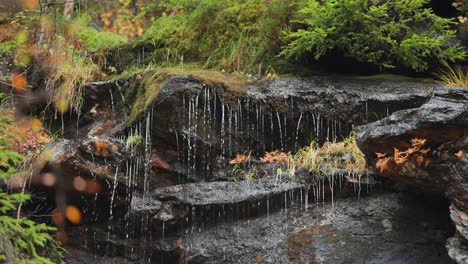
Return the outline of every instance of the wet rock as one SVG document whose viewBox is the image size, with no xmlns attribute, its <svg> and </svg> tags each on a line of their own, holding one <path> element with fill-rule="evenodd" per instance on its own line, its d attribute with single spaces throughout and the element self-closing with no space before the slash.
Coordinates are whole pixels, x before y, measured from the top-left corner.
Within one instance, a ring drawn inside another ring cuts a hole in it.
<svg viewBox="0 0 468 264">
<path fill-rule="evenodd" d="M 178 185 L 157 189 L 151 192 L 151 196 L 160 200 L 171 201 L 175 201 L 178 203 L 188 205 L 212 205 L 233 204 L 249 200 L 256 201 L 263 198 L 296 189 L 305 187 L 305 185 L 298 182 L 278 182 L 274 177 L 264 178 L 265 179 L 254 180 L 250 182 L 246 181 L 230 182 L 189 183 L 191 184 Z"/>
<path fill-rule="evenodd" d="M 359 147 L 366 155 L 369 164 L 374 165 L 385 176 L 398 184 L 402 188 L 418 192 L 435 192 L 442 193 L 453 203 L 451 216 L 457 228 L 458 233 L 463 239 L 458 241 L 463 244 L 468 234 L 465 230 L 463 218 L 468 211 L 468 173 L 468 121 L 468 90 L 454 89 L 444 94 L 434 94 L 433 98 L 418 108 L 399 111 L 384 119 L 357 128 L 357 139 Z M 453 246 L 459 243 L 453 240 L 447 244 Z M 452 252 L 457 252 L 452 247 Z"/>
<path fill-rule="evenodd" d="M 460 241 L 460 237 L 452 237 L 447 240 L 447 244 L 446 246 L 448 251 L 448 255 L 454 260 L 458 263 L 468 263 L 468 248 L 465 244 Z"/>
<path fill-rule="evenodd" d="M 133 195 L 131 202 L 131 209 L 135 211 L 139 211 L 144 213 L 147 212 L 157 212 L 161 209 L 162 205 L 160 201 L 152 199 L 143 199 L 142 197 L 134 196 Z"/>
<path fill-rule="evenodd" d="M 450 208 L 450 217 L 455 226 L 458 234 L 454 237 L 448 239 L 446 245 L 449 256 L 453 259 L 458 263 L 468 263 L 468 249 L 467 242 L 466 238 L 468 237 L 468 215 L 462 211 L 458 210 L 453 204 Z"/>
<path fill-rule="evenodd" d="M 109 255 L 122 256 L 131 252 L 138 252 L 136 262 L 149 259 L 157 263 L 178 263 L 182 258 L 190 263 L 260 263 L 299 263 L 452 263 L 445 250 L 444 240 L 450 235 L 449 220 L 439 212 L 446 211 L 448 205 L 438 198 L 430 197 L 419 197 L 403 194 L 377 194 L 366 198 L 338 200 L 334 205 L 328 203 L 317 205 L 311 201 L 312 206 L 307 211 L 300 205 L 288 207 L 276 212 L 251 218 L 235 218 L 230 221 L 212 226 L 207 224 L 211 218 L 207 216 L 204 220 L 185 227 L 186 232 L 181 232 L 175 235 L 165 234 L 151 235 L 152 243 L 140 244 L 131 238 L 126 240 L 111 236 L 95 230 L 79 233 L 79 241 L 91 241 L 86 244 L 102 244 L 107 241 Z M 148 234 L 140 234 L 139 239 Z M 388 229 L 388 222 L 393 226 Z M 99 254 L 105 254 L 103 249 Z"/>
<path fill-rule="evenodd" d="M 127 94 L 126 88 L 136 87 L 138 80 L 134 76 L 106 82 L 97 82 L 88 84 L 85 90 L 87 99 L 80 118 L 77 122 L 81 137 L 92 136 L 104 136 L 127 137 L 132 133 L 142 136 L 151 133 L 151 146 L 159 151 L 153 162 L 153 166 L 165 170 L 169 167 L 174 181 L 208 181 L 221 178 L 216 171 L 216 162 L 222 158 L 230 159 L 239 153 L 250 153 L 257 156 L 273 150 L 294 151 L 303 146 L 309 145 L 311 140 L 322 142 L 346 136 L 351 132 L 353 125 L 364 124 L 386 116 L 397 110 L 418 107 L 427 101 L 434 94 L 444 94 L 448 91 L 438 84 L 407 79 L 391 80 L 393 78 L 350 78 L 328 77 L 292 78 L 246 82 L 246 87 L 236 91 L 221 83 L 204 82 L 203 79 L 190 76 L 173 76 L 168 78 L 161 90 L 148 109 L 142 112 L 139 117 L 128 123 L 129 114 L 132 110 L 131 105 L 137 94 Z M 76 129 L 70 129 L 65 132 L 71 138 L 76 138 L 77 133 Z M 149 121 L 149 129 L 144 129 Z"/>
<path fill-rule="evenodd" d="M 161 169 L 166 170 L 170 169 L 170 165 L 166 162 L 159 156 L 155 150 L 152 151 L 152 152 L 150 164 L 151 164 L 151 168 L 155 170 Z"/>
<path fill-rule="evenodd" d="M 79 176 L 87 178 L 96 178 L 104 180 L 113 180 L 116 175 L 116 169 L 121 162 L 125 159 L 125 153 L 121 151 L 124 147 L 121 142 L 112 138 L 104 138 L 90 137 L 85 139 L 69 140 L 65 139 L 55 141 L 46 146 L 46 153 L 51 156 L 47 162 L 46 166 L 53 167 L 56 172 L 62 175 L 69 177 Z M 117 171 L 117 179 L 123 183 L 125 180 L 125 176 Z"/>
<path fill-rule="evenodd" d="M 255 179 L 250 182 L 246 181 L 232 182 L 214 182 L 192 183 L 164 187 L 156 189 L 147 194 L 145 198 L 137 197 L 132 197 L 131 208 L 131 215 L 148 215 L 152 222 L 151 226 L 155 228 L 154 232 L 161 232 L 162 224 L 166 222 L 166 228 L 168 232 L 173 231 L 189 223 L 199 221 L 204 221 L 204 215 L 216 215 L 218 219 L 210 219 L 216 222 L 220 222 L 224 221 L 230 217 L 237 217 L 248 209 L 251 214 L 260 214 L 267 213 L 267 209 L 273 211 L 277 210 L 282 204 L 286 203 L 285 198 L 291 200 L 290 194 L 295 191 L 297 197 L 301 188 L 308 188 L 306 183 L 298 179 L 280 180 L 271 177 L 260 179 Z M 226 216 L 227 208 L 235 207 L 243 211 L 229 212 L 230 216 Z"/>
<path fill-rule="evenodd" d="M 172 167 L 184 169 L 178 171 L 188 178 L 199 181 L 213 180 L 217 177 L 214 164 L 220 157 L 229 159 L 240 153 L 250 153 L 257 156 L 273 150 L 294 151 L 301 147 L 309 145 L 312 139 L 320 143 L 325 141 L 348 136 L 353 126 L 367 123 L 384 117 L 398 110 L 417 107 L 429 100 L 433 93 L 446 94 L 446 90 L 438 84 L 380 79 L 319 77 L 278 79 L 248 85 L 243 93 L 231 91 L 227 86 L 212 84 L 206 84 L 201 80 L 188 76 L 174 76 L 168 80 L 152 104 L 152 143 L 161 151 L 160 156 L 166 160 L 165 150 L 177 152 L 177 158 L 168 164 Z M 147 116 L 142 114 L 142 120 Z"/>
</svg>

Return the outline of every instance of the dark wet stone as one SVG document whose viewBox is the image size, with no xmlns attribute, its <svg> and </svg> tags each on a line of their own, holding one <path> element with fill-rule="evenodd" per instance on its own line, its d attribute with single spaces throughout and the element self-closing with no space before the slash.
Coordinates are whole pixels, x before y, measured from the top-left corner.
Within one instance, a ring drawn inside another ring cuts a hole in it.
<svg viewBox="0 0 468 264">
<path fill-rule="evenodd" d="M 466 173 L 468 169 L 468 90 L 456 89 L 444 94 L 435 94 L 428 102 L 417 108 L 399 111 L 384 119 L 357 128 L 357 139 L 359 147 L 366 155 L 369 164 L 376 165 L 378 159 L 375 153 L 387 153 L 391 160 L 385 168 L 392 168 L 381 172 L 401 188 L 403 188 L 416 192 L 436 192 L 444 194 L 453 204 L 453 210 L 458 211 L 464 215 L 468 210 L 468 177 Z M 394 148 L 402 151 L 412 148 L 410 141 L 417 138 L 426 140 L 425 148 L 427 153 L 418 152 L 409 155 L 404 162 L 396 163 L 393 157 Z M 460 235 L 464 238 L 460 243 L 465 243 L 468 234 L 461 226 L 458 215 L 452 212 L 452 218 Z M 428 162 L 422 165 L 417 159 Z M 456 245 L 455 240 L 448 245 Z"/>
<path fill-rule="evenodd" d="M 447 204 L 438 198 L 418 197 L 402 194 L 377 194 L 366 198 L 340 200 L 333 203 L 319 204 L 311 203 L 307 211 L 300 205 L 291 207 L 259 217 L 233 219 L 229 222 L 216 224 L 215 226 L 207 225 L 207 219 L 186 227 L 186 231 L 176 235 L 156 236 L 151 237 L 152 244 L 140 244 L 134 239 L 119 239 L 111 235 L 96 236 L 96 231 L 82 234 L 82 241 L 94 239 L 96 245 L 106 241 L 110 254 L 121 256 L 132 248 L 134 252 L 139 252 L 140 260 L 150 258 L 155 263 L 175 263 L 181 260 L 190 260 L 189 263 L 255 263 L 261 259 L 264 263 L 427 263 L 452 263 L 445 250 L 445 239 L 451 234 L 447 217 L 439 212 L 447 210 Z M 125 240 L 126 246 L 120 250 L 115 251 Z"/>
<path fill-rule="evenodd" d="M 234 92 L 222 85 L 207 85 L 201 80 L 188 76 L 173 76 L 163 87 L 152 105 L 152 139 L 164 160 L 169 156 L 165 152 L 177 152 L 179 159 L 168 162 L 178 174 L 195 181 L 206 181 L 220 178 L 216 173 L 216 162 L 221 158 L 232 159 L 237 153 L 250 153 L 255 156 L 263 155 L 267 151 L 278 149 L 286 151 L 294 151 L 301 147 L 309 145 L 311 140 L 319 142 L 348 136 L 354 126 L 368 123 L 384 117 L 398 110 L 419 107 L 430 99 L 433 94 L 446 95 L 449 90 L 436 83 L 389 80 L 374 78 L 343 78 L 321 77 L 275 79 L 247 86 L 244 93 Z M 143 114 L 141 120 L 147 117 Z"/>
<path fill-rule="evenodd" d="M 279 194 L 292 190 L 301 188 L 305 188 L 305 184 L 293 181 L 289 182 L 278 181 L 273 177 L 270 177 L 251 181 L 227 182 L 217 182 L 195 183 L 181 185 L 177 185 L 156 189 L 149 194 L 155 199 L 167 201 L 173 201 L 179 204 L 200 206 L 205 205 L 214 205 L 233 204 L 246 201 L 255 201 L 263 199 L 268 196 Z"/>
</svg>

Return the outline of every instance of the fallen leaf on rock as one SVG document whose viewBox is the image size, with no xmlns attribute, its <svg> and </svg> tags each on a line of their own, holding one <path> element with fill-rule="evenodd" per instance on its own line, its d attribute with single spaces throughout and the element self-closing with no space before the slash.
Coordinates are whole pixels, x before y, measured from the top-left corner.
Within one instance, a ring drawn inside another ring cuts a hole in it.
<svg viewBox="0 0 468 264">
<path fill-rule="evenodd" d="M 249 160 L 250 158 L 250 154 L 249 156 L 240 154 L 237 154 L 236 158 L 230 161 L 229 164 L 240 164 L 245 162 Z"/>
<path fill-rule="evenodd" d="M 377 151 L 376 155 L 378 159 L 380 159 L 386 157 L 387 153 L 378 153 Z"/>
</svg>

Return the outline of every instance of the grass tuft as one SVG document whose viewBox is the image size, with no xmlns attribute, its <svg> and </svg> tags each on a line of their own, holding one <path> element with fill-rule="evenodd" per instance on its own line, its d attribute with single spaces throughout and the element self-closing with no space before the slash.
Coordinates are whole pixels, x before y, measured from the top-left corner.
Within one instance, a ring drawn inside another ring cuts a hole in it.
<svg viewBox="0 0 468 264">
<path fill-rule="evenodd" d="M 464 70 L 462 67 L 458 66 L 453 66 L 455 67 L 447 67 L 446 69 L 442 70 L 438 73 L 436 75 L 442 82 L 449 86 L 454 87 L 459 87 L 468 88 L 468 71 Z"/>
</svg>

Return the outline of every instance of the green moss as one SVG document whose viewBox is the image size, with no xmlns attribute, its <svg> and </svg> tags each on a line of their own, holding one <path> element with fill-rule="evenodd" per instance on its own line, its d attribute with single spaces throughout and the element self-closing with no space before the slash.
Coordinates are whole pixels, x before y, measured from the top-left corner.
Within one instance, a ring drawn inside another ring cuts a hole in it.
<svg viewBox="0 0 468 264">
<path fill-rule="evenodd" d="M 113 46 L 117 46 L 127 42 L 128 40 L 124 37 L 118 34 L 110 32 L 99 31 L 90 27 L 86 27 L 79 30 L 78 36 L 84 46 L 85 50 L 96 50 L 107 49 Z"/>
</svg>

